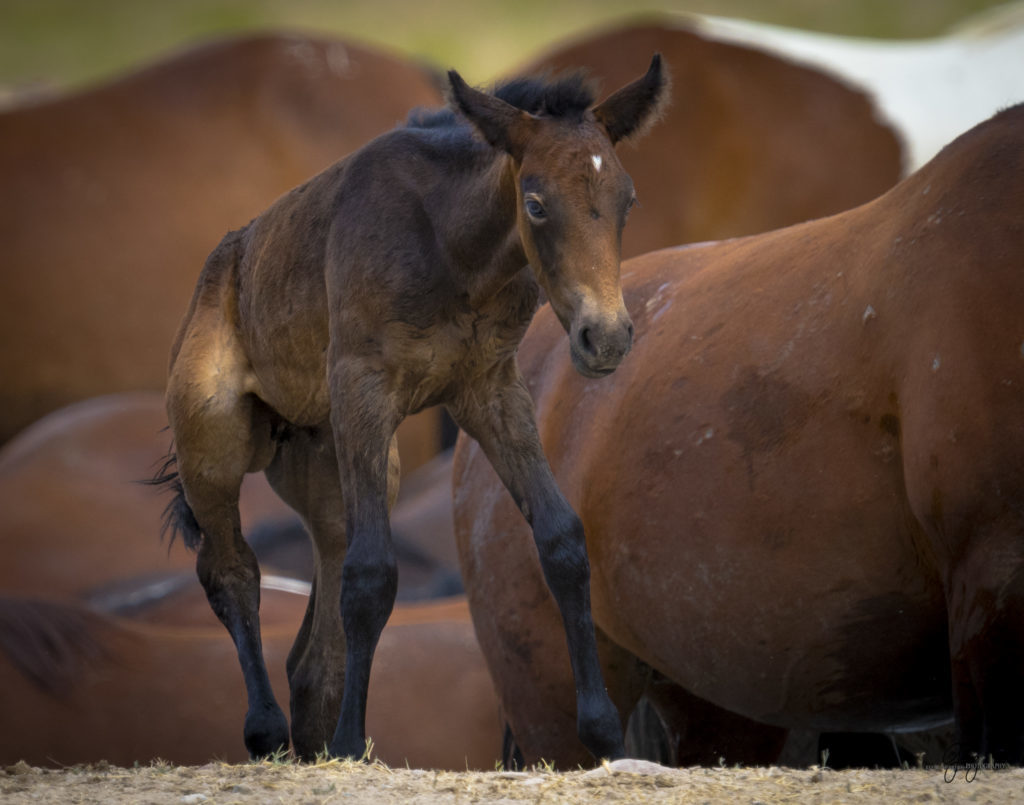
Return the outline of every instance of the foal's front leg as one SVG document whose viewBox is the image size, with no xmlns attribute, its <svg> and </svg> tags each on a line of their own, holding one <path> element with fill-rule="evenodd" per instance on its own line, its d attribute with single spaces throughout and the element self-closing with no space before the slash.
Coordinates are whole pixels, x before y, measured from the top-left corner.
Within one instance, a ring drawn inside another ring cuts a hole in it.
<svg viewBox="0 0 1024 805">
<path fill-rule="evenodd" d="M 532 400 L 512 360 L 508 362 L 491 391 L 464 395 L 450 408 L 455 419 L 468 434 L 476 439 L 532 528 L 544 576 L 562 617 L 576 686 L 577 726 L 580 739 L 595 758 L 619 758 L 625 754 L 620 717 L 605 688 L 598 659 L 594 626 L 590 610 L 589 565 L 582 523 L 559 490 L 541 446 L 536 425 Z"/>
<path fill-rule="evenodd" d="M 335 367 L 331 377 L 332 419 L 343 496 L 346 506 L 347 550 L 342 568 L 341 609 L 346 645 L 345 674 L 341 713 L 329 749 L 331 755 L 360 758 L 366 749 L 365 726 L 366 703 L 372 659 L 380 634 L 392 611 L 397 591 L 397 564 L 392 544 L 388 512 L 389 445 L 400 419 L 386 390 L 384 379 L 365 370 L 353 360 Z"/>
</svg>

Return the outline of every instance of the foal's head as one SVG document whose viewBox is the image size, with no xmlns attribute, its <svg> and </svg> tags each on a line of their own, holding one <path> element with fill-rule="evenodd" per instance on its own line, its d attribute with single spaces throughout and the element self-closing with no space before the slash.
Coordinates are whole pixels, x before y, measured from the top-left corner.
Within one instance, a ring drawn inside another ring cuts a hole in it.
<svg viewBox="0 0 1024 805">
<path fill-rule="evenodd" d="M 632 346 L 633 325 L 623 303 L 620 282 L 621 235 L 629 210 L 636 201 L 633 185 L 614 152 L 616 143 L 641 132 L 656 119 L 668 95 L 668 80 L 656 53 L 646 74 L 594 107 L 592 91 L 577 79 L 544 86 L 533 82 L 534 98 L 520 103 L 532 111 L 469 87 L 454 70 L 449 73 L 454 103 L 490 144 L 511 156 L 516 178 L 518 231 L 528 260 L 569 337 L 573 364 L 580 373 L 595 378 L 612 372 Z M 528 95 L 529 82 L 519 82 L 498 92 L 517 102 L 516 95 Z"/>
</svg>

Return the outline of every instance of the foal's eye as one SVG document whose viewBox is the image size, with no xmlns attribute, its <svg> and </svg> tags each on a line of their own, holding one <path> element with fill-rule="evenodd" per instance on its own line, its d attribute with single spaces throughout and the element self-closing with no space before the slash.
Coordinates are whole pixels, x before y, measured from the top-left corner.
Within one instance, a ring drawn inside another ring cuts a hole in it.
<svg viewBox="0 0 1024 805">
<path fill-rule="evenodd" d="M 534 198 L 528 198 L 525 203 L 526 209 L 530 217 L 534 219 L 542 219 L 545 217 L 546 213 L 544 208 L 540 201 Z"/>
</svg>

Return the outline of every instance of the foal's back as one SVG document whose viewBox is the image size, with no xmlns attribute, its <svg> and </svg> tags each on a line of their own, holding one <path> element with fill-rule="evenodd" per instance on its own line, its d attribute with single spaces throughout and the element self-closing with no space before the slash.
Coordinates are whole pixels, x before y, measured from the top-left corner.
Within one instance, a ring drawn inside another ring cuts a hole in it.
<svg viewBox="0 0 1024 805">
<path fill-rule="evenodd" d="M 453 309 L 451 260 L 438 246 L 439 230 L 448 224 L 443 218 L 455 205 L 461 180 L 487 164 L 487 148 L 443 111 L 440 124 L 404 126 L 388 132 L 281 197 L 244 228 L 227 234 L 206 262 L 172 352 L 172 365 L 189 333 L 209 341 L 203 361 L 212 361 L 210 352 L 219 353 L 218 367 L 244 392 L 254 392 L 284 418 L 295 425 L 314 425 L 327 419 L 326 363 L 332 327 L 341 349 L 348 331 L 378 330 L 381 342 L 415 331 L 430 336 L 432 325 Z M 187 371 L 203 374 L 202 366 L 194 365 Z"/>
</svg>

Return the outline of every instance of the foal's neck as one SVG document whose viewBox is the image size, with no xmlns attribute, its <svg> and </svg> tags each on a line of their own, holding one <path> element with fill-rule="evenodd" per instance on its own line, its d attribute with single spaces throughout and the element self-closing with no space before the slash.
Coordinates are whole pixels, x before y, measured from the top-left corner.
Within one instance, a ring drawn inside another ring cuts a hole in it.
<svg viewBox="0 0 1024 805">
<path fill-rule="evenodd" d="M 495 295 L 527 267 L 527 259 L 520 239 L 516 217 L 517 208 L 516 175 L 512 158 L 496 152 L 492 160 L 466 175 L 450 199 L 455 206 L 449 219 L 452 223 L 443 234 L 457 268 L 463 289 L 467 294 L 472 307 L 477 308 Z"/>
</svg>

